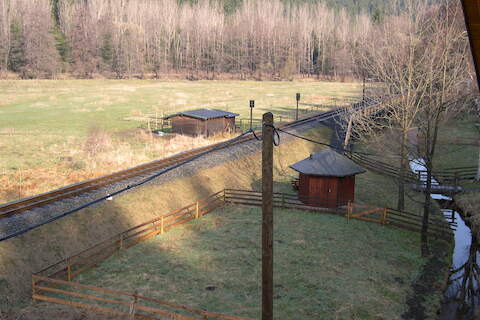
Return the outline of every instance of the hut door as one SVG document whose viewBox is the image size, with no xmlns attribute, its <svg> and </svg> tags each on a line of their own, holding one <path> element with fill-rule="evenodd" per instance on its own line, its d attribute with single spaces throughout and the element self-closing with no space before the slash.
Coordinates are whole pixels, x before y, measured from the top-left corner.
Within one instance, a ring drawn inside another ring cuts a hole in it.
<svg viewBox="0 0 480 320">
<path fill-rule="evenodd" d="M 337 194 L 338 182 L 337 178 L 328 178 L 326 182 L 327 182 L 325 186 L 326 188 L 326 197 L 327 207 L 336 207 L 337 203 Z"/>
</svg>

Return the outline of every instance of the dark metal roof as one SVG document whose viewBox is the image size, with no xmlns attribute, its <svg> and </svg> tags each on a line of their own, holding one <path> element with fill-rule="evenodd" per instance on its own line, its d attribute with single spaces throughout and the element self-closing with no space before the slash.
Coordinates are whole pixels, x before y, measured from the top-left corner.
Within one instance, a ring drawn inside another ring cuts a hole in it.
<svg viewBox="0 0 480 320">
<path fill-rule="evenodd" d="M 346 157 L 330 149 L 325 149 L 316 153 L 305 159 L 290 166 L 292 169 L 304 174 L 321 176 L 340 177 L 344 177 L 366 172 L 365 170 Z"/>
<path fill-rule="evenodd" d="M 226 118 L 230 118 L 238 116 L 240 114 L 228 112 L 216 109 L 196 109 L 198 110 L 185 111 L 173 114 L 166 117 L 163 119 L 169 119 L 173 117 L 180 116 L 184 116 L 193 118 L 197 119 L 206 120 L 225 117 Z"/>
</svg>

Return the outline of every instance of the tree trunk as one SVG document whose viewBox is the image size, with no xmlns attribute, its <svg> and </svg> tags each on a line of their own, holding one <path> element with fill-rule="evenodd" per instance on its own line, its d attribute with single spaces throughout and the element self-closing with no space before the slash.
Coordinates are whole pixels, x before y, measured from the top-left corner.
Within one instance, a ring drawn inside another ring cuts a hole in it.
<svg viewBox="0 0 480 320">
<path fill-rule="evenodd" d="M 347 129 L 344 141 L 344 149 L 347 150 L 348 148 L 350 138 L 352 129 L 353 115 L 351 115 L 349 120 Z"/>
<path fill-rule="evenodd" d="M 425 189 L 424 193 L 425 195 L 424 211 L 422 224 L 421 237 L 421 251 L 422 257 L 426 257 L 430 255 L 430 252 L 428 244 L 428 228 L 429 216 L 431 209 L 431 193 L 432 171 L 431 159 L 425 159 L 425 161 L 427 172 L 427 177 Z"/>
<path fill-rule="evenodd" d="M 398 197 L 397 210 L 402 211 L 405 209 L 405 173 L 407 169 L 407 156 L 406 152 L 407 132 L 404 130 L 402 134 L 401 149 L 400 154 L 401 158 L 400 169 L 398 180 Z"/>
</svg>

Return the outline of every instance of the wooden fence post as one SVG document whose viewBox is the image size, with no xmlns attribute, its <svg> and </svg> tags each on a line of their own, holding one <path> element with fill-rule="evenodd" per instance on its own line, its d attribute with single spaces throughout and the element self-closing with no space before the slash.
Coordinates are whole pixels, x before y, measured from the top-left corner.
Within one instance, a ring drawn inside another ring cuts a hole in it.
<svg viewBox="0 0 480 320">
<path fill-rule="evenodd" d="M 262 320 L 273 320 L 273 114 L 269 112 L 263 115 L 262 134 L 262 211 Z"/>
<path fill-rule="evenodd" d="M 164 232 L 164 218 L 162 215 L 161 220 L 161 234 L 165 233 Z"/>
<path fill-rule="evenodd" d="M 385 225 L 387 221 L 387 208 L 384 208 L 382 218 L 382 225 Z"/>
<path fill-rule="evenodd" d="M 129 319 L 134 320 L 135 318 L 135 316 L 136 310 L 135 310 L 138 299 L 137 295 L 137 291 L 135 291 L 133 295 L 133 300 L 131 304 L 130 305 L 129 315 Z"/>
<path fill-rule="evenodd" d="M 123 234 L 124 233 L 120 234 L 119 249 L 119 250 L 123 249 Z"/>
<path fill-rule="evenodd" d="M 223 192 L 223 204 L 227 203 L 226 202 L 226 189 L 224 189 Z"/>
<path fill-rule="evenodd" d="M 71 281 L 72 277 L 71 276 L 71 266 L 69 262 L 69 259 L 66 260 L 67 266 L 67 280 L 70 281 Z"/>
<path fill-rule="evenodd" d="M 349 221 L 352 209 L 351 202 L 349 199 L 347 206 L 347 224 Z"/>
<path fill-rule="evenodd" d="M 197 200 L 196 205 L 195 218 L 198 219 L 199 217 L 199 203 Z"/>
</svg>

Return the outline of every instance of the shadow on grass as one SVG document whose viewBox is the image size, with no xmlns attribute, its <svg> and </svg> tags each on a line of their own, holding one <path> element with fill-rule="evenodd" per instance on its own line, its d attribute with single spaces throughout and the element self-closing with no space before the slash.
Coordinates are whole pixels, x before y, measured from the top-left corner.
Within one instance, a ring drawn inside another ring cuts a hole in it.
<svg viewBox="0 0 480 320">
<path fill-rule="evenodd" d="M 411 280 L 419 269 L 422 261 L 413 249 L 418 246 L 418 237 L 406 231 L 390 229 L 359 221 L 351 221 L 331 215 L 285 210 L 275 210 L 275 287 L 274 291 L 275 319 L 327 319 L 344 318 L 367 319 L 374 317 L 395 318 L 404 311 L 404 299 L 409 289 Z M 227 206 L 199 219 L 122 252 L 81 275 L 78 279 L 82 283 L 125 290 L 146 296 L 186 305 L 210 311 L 254 318 L 260 318 L 261 236 L 261 209 L 255 208 Z"/>
</svg>

